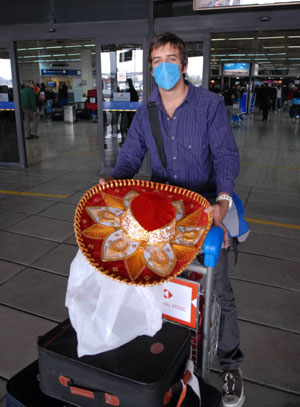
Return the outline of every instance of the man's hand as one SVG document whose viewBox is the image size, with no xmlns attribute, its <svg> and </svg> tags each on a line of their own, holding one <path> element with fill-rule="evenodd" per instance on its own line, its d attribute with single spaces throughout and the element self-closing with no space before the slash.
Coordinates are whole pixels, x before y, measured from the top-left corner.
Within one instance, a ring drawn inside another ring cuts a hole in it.
<svg viewBox="0 0 300 407">
<path fill-rule="evenodd" d="M 224 218 L 227 212 L 229 204 L 227 200 L 222 200 L 217 202 L 213 205 L 211 205 L 203 211 L 207 213 L 212 212 L 213 216 L 213 224 L 216 226 L 220 226 L 224 231 L 224 248 L 227 248 L 229 243 L 229 239 L 228 234 L 226 227 L 222 224 Z"/>
<path fill-rule="evenodd" d="M 103 186 L 108 182 L 114 180 L 114 178 L 110 176 L 106 178 L 100 178 L 99 180 L 99 184 Z"/>
</svg>

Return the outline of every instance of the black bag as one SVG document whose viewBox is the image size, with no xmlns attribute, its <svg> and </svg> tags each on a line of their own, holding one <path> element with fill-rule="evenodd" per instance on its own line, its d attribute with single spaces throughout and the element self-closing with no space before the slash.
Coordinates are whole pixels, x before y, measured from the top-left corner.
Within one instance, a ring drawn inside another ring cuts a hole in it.
<svg viewBox="0 0 300 407">
<path fill-rule="evenodd" d="M 190 331 L 186 328 L 165 321 L 161 330 L 152 337 L 144 335 L 136 338 L 132 341 L 114 350 L 91 356 L 77 357 L 77 345 L 76 334 L 68 319 L 49 332 L 38 340 L 40 383 L 41 391 L 48 395 L 82 407 L 98 406 L 143 407 L 163 407 L 163 400 L 170 387 L 183 373 L 190 351 Z"/>
<path fill-rule="evenodd" d="M 6 395 L 7 407 L 66 407 L 71 405 L 58 400 L 47 396 L 40 391 L 38 377 L 38 361 L 36 361 L 31 364 L 22 370 L 10 379 L 7 384 L 6 391 Z"/>
</svg>

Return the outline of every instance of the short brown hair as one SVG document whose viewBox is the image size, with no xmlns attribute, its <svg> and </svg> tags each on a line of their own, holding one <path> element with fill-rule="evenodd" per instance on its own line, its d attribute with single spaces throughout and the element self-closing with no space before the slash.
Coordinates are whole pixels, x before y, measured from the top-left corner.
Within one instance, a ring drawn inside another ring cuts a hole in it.
<svg viewBox="0 0 300 407">
<path fill-rule="evenodd" d="M 164 46 L 168 43 L 169 43 L 174 47 L 179 49 L 181 63 L 182 65 L 182 70 L 187 65 L 188 59 L 187 50 L 184 41 L 180 38 L 174 34 L 169 32 L 165 32 L 158 35 L 152 39 L 149 49 L 148 60 L 148 61 L 151 67 L 152 63 L 152 51 L 157 48 Z"/>
</svg>

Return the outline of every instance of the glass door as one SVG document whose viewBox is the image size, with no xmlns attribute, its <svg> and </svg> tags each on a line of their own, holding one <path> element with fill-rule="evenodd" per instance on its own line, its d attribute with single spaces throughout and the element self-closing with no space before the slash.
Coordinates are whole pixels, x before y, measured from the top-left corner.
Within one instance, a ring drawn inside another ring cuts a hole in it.
<svg viewBox="0 0 300 407">
<path fill-rule="evenodd" d="M 103 133 L 104 143 L 104 161 L 101 166 L 104 171 L 114 167 L 117 157 L 119 151 L 126 138 L 128 130 L 135 114 L 143 99 L 143 63 L 143 45 L 134 43 L 121 44 L 107 44 L 101 46 L 101 69 L 102 91 Z"/>
<path fill-rule="evenodd" d="M 203 58 L 204 60 L 203 51 L 203 41 L 185 41 L 188 53 L 188 69 L 186 73 L 186 79 L 191 82 L 195 86 L 202 86 L 203 82 Z"/>
<path fill-rule="evenodd" d="M 12 72 L 11 65 L 12 67 L 9 49 L 0 45 L 0 162 L 7 165 L 20 162 L 18 141 L 16 128 L 15 105 L 13 87 Z"/>
</svg>

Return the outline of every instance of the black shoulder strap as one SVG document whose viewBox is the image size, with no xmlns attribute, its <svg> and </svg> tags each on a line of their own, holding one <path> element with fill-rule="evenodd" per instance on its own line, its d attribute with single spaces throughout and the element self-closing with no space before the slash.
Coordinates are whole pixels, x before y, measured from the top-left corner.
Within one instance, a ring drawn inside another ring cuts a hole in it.
<svg viewBox="0 0 300 407">
<path fill-rule="evenodd" d="M 148 105 L 150 117 L 150 122 L 151 126 L 152 134 L 155 140 L 158 152 L 163 168 L 166 169 L 166 163 L 163 144 L 158 114 L 157 107 L 155 102 L 149 102 Z"/>
</svg>

